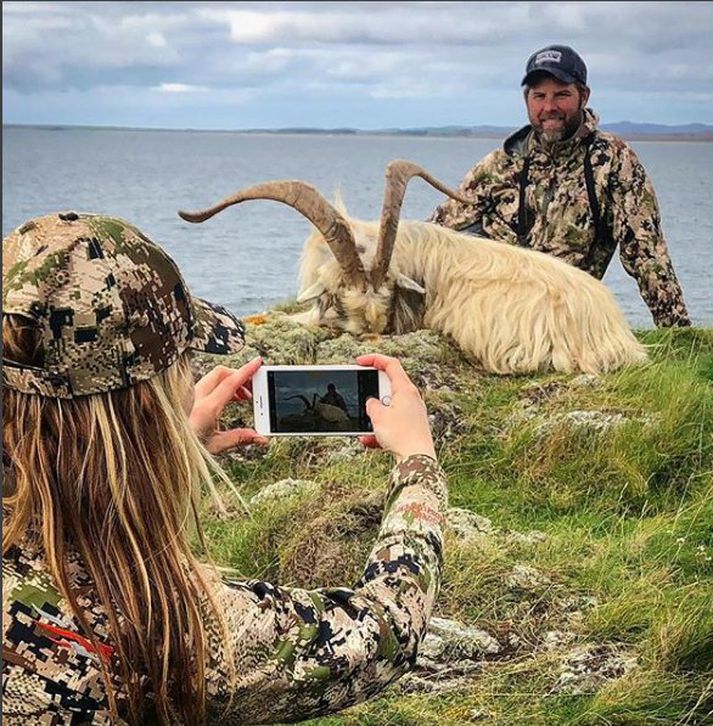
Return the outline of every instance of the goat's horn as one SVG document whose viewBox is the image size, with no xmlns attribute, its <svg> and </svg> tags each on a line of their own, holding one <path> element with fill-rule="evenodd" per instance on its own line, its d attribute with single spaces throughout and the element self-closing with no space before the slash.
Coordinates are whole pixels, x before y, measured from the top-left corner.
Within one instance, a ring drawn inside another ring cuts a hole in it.
<svg viewBox="0 0 713 726">
<path fill-rule="evenodd" d="M 421 167 L 411 162 L 404 160 L 393 160 L 387 165 L 385 191 L 379 230 L 379 239 L 374 263 L 371 274 L 371 279 L 374 289 L 378 289 L 385 279 L 389 265 L 396 237 L 401 209 L 407 184 L 412 177 L 419 176 L 441 192 L 463 203 L 471 204 L 473 200 L 469 200 L 440 182 L 429 174 Z"/>
<path fill-rule="evenodd" d="M 284 203 L 294 208 L 309 220 L 324 237 L 332 252 L 344 271 L 348 283 L 365 287 L 366 276 L 363 266 L 356 250 L 356 244 L 351 228 L 343 216 L 311 185 L 302 181 L 281 180 L 259 184 L 239 191 L 209 208 L 195 212 L 178 211 L 179 216 L 187 221 L 196 223 L 204 221 L 230 206 L 247 200 L 268 199 Z"/>
</svg>

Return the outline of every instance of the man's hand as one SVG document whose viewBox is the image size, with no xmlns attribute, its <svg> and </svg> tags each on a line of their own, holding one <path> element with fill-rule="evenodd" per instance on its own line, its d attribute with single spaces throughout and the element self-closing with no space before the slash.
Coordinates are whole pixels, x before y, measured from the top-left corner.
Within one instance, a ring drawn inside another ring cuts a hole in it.
<svg viewBox="0 0 713 726">
<path fill-rule="evenodd" d="M 189 422 L 194 431 L 203 442 L 210 453 L 217 454 L 242 445 L 251 444 L 268 444 L 268 439 L 260 435 L 253 429 L 239 428 L 223 431 L 219 431 L 219 420 L 223 410 L 228 403 L 235 401 L 248 401 L 252 399 L 251 386 L 251 379 L 262 363 L 262 359 L 258 357 L 236 370 L 220 365 L 216 367 L 196 383 L 194 402 L 189 418 Z"/>
</svg>

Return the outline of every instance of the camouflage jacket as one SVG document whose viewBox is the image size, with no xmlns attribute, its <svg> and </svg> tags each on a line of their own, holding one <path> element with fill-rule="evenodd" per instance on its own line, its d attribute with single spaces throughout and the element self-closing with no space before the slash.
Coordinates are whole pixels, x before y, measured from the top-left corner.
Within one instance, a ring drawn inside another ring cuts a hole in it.
<svg viewBox="0 0 713 726">
<path fill-rule="evenodd" d="M 281 588 L 259 581 L 222 581 L 215 572 L 211 576 L 213 594 L 226 619 L 232 642 L 227 649 L 218 624 L 207 615 L 205 626 L 209 646 L 207 680 L 209 720 L 229 724 L 293 721 L 338 710 L 373 696 L 413 665 L 439 589 L 442 558 L 441 525 L 447 504 L 446 476 L 433 458 L 421 455 L 406 458 L 392 471 L 388 498 L 380 531 L 360 580 L 353 589 L 335 587 L 313 590 Z M 3 722 L 11 726 L 117 723 L 110 718 L 98 658 L 110 664 L 113 650 L 106 616 L 92 594 L 93 589 L 78 561 L 70 561 L 70 578 L 82 609 L 102 645 L 97 653 L 51 581 L 40 553 L 14 546 L 3 559 Z M 229 677 L 228 651 L 233 650 L 236 677 Z M 121 684 L 116 683 L 121 704 Z"/>
<path fill-rule="evenodd" d="M 597 130 L 598 117 L 586 108 L 582 125 L 572 138 L 549 146 L 542 144 L 530 126 L 525 126 L 506 140 L 503 148 L 493 151 L 468 172 L 458 189 L 473 201 L 469 206 L 452 199 L 438 207 L 429 220 L 445 226 L 552 254 L 601 280 L 617 246 L 624 269 L 637 281 L 641 295 L 658 326 L 689 325 L 690 321 L 662 232 L 658 205 L 652 185 L 634 151 L 621 138 Z M 590 203 L 584 169 L 586 152 L 590 155 L 594 190 L 600 213 L 597 220 Z M 520 212 L 520 180 L 528 159 L 522 219 Z"/>
</svg>

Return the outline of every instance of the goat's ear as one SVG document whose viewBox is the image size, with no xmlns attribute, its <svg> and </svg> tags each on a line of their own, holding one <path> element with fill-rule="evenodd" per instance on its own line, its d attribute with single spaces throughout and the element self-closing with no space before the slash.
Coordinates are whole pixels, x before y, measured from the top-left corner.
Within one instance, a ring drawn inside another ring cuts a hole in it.
<svg viewBox="0 0 713 726">
<path fill-rule="evenodd" d="M 402 288 L 406 289 L 411 290 L 418 293 L 425 294 L 426 292 L 425 288 L 424 288 L 416 282 L 410 278 L 402 274 L 398 274 L 395 281 L 396 285 Z"/>
<path fill-rule="evenodd" d="M 297 300 L 298 303 L 306 302 L 319 297 L 327 289 L 321 281 L 317 281 L 303 292 L 298 295 Z"/>
<path fill-rule="evenodd" d="M 335 191 L 335 201 L 334 205 L 338 212 L 347 218 L 349 215 L 342 195 L 340 186 L 338 185 Z"/>
</svg>

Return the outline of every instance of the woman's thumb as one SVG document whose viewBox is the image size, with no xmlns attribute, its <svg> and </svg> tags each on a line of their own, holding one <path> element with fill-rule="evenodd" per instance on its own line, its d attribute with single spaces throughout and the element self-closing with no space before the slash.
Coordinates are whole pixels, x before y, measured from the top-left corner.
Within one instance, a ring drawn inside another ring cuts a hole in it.
<svg viewBox="0 0 713 726">
<path fill-rule="evenodd" d="M 383 408 L 383 404 L 375 397 L 371 397 L 367 399 L 365 406 L 366 412 L 370 419 L 374 421 L 375 416 L 378 417 L 380 413 Z"/>
</svg>

